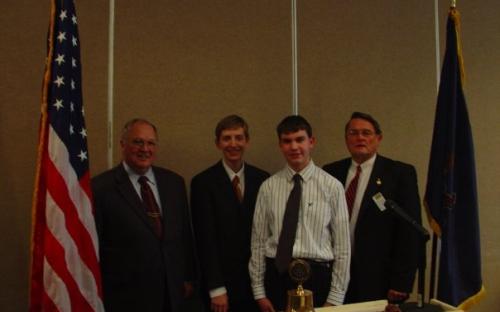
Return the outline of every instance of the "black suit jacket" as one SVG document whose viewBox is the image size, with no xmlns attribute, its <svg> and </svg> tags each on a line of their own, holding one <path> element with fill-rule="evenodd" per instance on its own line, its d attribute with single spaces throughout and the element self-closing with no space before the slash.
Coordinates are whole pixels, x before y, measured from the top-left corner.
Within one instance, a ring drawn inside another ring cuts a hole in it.
<svg viewBox="0 0 500 312">
<path fill-rule="evenodd" d="M 410 226 L 388 210 L 382 211 L 378 208 L 371 197 L 379 192 L 387 199 L 393 200 L 414 219 L 421 223 L 420 199 L 418 191 L 416 173 L 413 166 L 377 155 L 367 187 L 362 200 L 355 230 L 355 241 L 352 249 L 351 270 L 351 277 L 345 303 L 382 299 L 387 299 L 387 290 L 392 289 L 404 292 L 411 292 L 416 271 L 418 251 L 418 235 Z M 348 171 L 351 164 L 351 157 L 324 166 L 324 170 L 331 174 L 345 185 Z"/>
<path fill-rule="evenodd" d="M 250 242 L 252 222 L 256 198 L 260 185 L 270 174 L 246 163 L 245 165 L 245 186 L 243 203 L 239 202 L 233 190 L 231 181 L 223 166 L 221 160 L 213 166 L 195 176 L 191 183 L 191 204 L 193 224 L 201 270 L 202 284 L 208 301 L 208 291 L 225 285 L 228 293 L 230 307 L 234 307 L 243 302 L 254 302 L 251 290 L 248 269 L 248 263 L 250 256 Z"/>
<path fill-rule="evenodd" d="M 183 282 L 191 279 L 193 265 L 192 254 L 192 239 L 190 229 L 186 190 L 183 178 L 169 170 L 153 167 L 161 203 L 163 216 L 163 240 L 156 235 L 142 205 L 141 199 L 135 190 L 123 166 L 118 166 L 91 179 L 94 198 L 96 223 L 99 240 L 100 262 L 103 284 L 104 303 L 106 311 L 165 311 L 165 306 L 170 305 L 171 312 L 180 312 L 183 298 Z"/>
</svg>

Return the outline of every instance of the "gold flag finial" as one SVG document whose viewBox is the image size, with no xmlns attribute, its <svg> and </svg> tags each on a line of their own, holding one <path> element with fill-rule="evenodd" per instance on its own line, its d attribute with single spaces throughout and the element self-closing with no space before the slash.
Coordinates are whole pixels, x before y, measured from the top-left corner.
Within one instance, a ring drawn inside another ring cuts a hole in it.
<svg viewBox="0 0 500 312">
<path fill-rule="evenodd" d="M 451 0 L 451 7 L 454 8 L 456 7 L 456 0 Z"/>
</svg>

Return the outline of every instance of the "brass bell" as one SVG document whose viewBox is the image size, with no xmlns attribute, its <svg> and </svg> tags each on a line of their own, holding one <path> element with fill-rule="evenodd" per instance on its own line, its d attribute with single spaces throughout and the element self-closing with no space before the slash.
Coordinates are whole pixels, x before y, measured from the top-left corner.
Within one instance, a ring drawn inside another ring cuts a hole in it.
<svg viewBox="0 0 500 312">
<path fill-rule="evenodd" d="M 310 268 L 309 264 L 305 260 L 298 259 L 291 262 L 289 268 L 289 274 L 291 279 L 298 283 L 297 289 L 293 289 L 288 291 L 287 304 L 285 312 L 314 312 L 313 295 L 312 291 L 303 289 L 302 283 L 308 279 L 310 275 Z"/>
<path fill-rule="evenodd" d="M 285 312 L 314 312 L 313 297 L 312 292 L 308 290 L 304 290 L 300 283 L 297 288 L 298 289 L 288 290 L 287 306 Z"/>
</svg>

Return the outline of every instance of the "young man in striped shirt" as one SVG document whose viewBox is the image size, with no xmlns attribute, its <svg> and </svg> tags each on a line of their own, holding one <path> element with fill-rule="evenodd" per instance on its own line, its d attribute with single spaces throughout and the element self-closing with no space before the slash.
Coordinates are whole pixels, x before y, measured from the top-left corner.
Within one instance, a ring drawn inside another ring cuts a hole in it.
<svg viewBox="0 0 500 312">
<path fill-rule="evenodd" d="M 280 148 L 287 162 L 285 167 L 262 184 L 258 194 L 253 223 L 251 247 L 252 253 L 249 265 L 253 294 L 262 312 L 270 312 L 284 310 L 286 305 L 287 290 L 296 288 L 296 284 L 289 277 L 287 267 L 291 259 L 302 259 L 308 262 L 311 268 L 311 276 L 303 287 L 314 291 L 314 306 L 342 305 L 349 280 L 350 250 L 349 223 L 344 190 L 340 182 L 315 165 L 310 156 L 316 142 L 312 134 L 312 128 L 305 118 L 298 116 L 287 116 L 277 127 Z M 278 245 L 284 241 L 282 237 L 284 225 L 285 212 L 289 214 L 289 204 L 292 191 L 297 185 L 300 191 L 300 205 L 298 205 L 298 215 L 292 223 L 294 227 L 290 252 L 283 268 L 282 257 L 277 255 L 282 248 Z"/>
</svg>

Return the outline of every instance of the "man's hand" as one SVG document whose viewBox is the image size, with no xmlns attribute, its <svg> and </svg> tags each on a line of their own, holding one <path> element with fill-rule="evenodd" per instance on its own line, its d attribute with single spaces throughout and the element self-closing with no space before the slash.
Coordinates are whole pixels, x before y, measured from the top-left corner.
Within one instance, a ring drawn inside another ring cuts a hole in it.
<svg viewBox="0 0 500 312">
<path fill-rule="evenodd" d="M 272 304 L 269 299 L 265 298 L 260 298 L 262 299 L 258 299 L 257 302 L 261 312 L 275 312 L 274 308 Z"/>
<path fill-rule="evenodd" d="M 186 299 L 191 297 L 194 291 L 194 288 L 192 283 L 190 282 L 184 282 L 184 298 L 186 298 Z"/>
<path fill-rule="evenodd" d="M 405 292 L 400 292 L 389 288 L 387 296 L 389 303 L 401 303 L 408 299 L 409 295 L 409 294 Z"/>
<path fill-rule="evenodd" d="M 401 311 L 398 305 L 394 304 L 388 304 L 385 308 L 384 312 L 401 312 Z"/>
<path fill-rule="evenodd" d="M 227 294 L 226 293 L 212 298 L 211 299 L 211 311 L 216 312 L 227 312 L 229 307 L 228 298 Z"/>
</svg>

